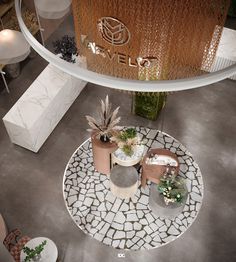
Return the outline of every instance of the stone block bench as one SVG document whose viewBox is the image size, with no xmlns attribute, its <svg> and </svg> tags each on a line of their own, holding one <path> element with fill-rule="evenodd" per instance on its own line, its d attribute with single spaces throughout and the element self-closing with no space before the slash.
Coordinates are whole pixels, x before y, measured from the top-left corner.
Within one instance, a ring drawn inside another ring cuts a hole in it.
<svg viewBox="0 0 236 262">
<path fill-rule="evenodd" d="M 87 83 L 87 82 L 81 80 L 61 71 L 53 66 L 49 64 L 20 98 L 10 110 L 3 118 L 4 123 L 10 138 L 13 143 L 28 149 L 34 152 L 38 152 L 38 151 L 58 123 L 80 93 Z"/>
</svg>

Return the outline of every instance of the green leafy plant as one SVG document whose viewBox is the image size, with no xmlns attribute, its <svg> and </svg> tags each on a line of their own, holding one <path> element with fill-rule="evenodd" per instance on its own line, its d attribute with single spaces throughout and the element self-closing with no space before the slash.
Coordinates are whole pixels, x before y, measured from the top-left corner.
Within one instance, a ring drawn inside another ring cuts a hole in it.
<svg viewBox="0 0 236 262">
<path fill-rule="evenodd" d="M 26 246 L 27 247 L 23 247 L 23 252 L 27 255 L 25 259 L 24 258 L 24 262 L 26 262 L 30 261 L 36 257 L 36 256 L 40 255 L 43 250 L 44 250 L 44 246 L 45 246 L 47 242 L 45 239 L 44 241 L 33 249 L 30 248 Z"/>
<path fill-rule="evenodd" d="M 133 128 L 129 128 L 125 130 L 118 133 L 110 139 L 116 143 L 117 143 L 118 147 L 128 156 L 132 156 L 134 152 L 134 148 L 135 146 L 140 144 L 141 142 L 138 136 L 137 135 L 137 131 Z"/>
<path fill-rule="evenodd" d="M 182 202 L 187 193 L 186 186 L 185 188 L 185 183 L 184 179 L 174 174 L 167 171 L 162 177 L 160 180 L 160 182 L 157 186 L 158 190 L 164 197 L 165 202 L 168 206 L 169 202 L 175 203 L 175 202 L 179 203 L 183 203 Z"/>
<path fill-rule="evenodd" d="M 153 121 L 156 120 L 159 114 L 165 105 L 167 97 L 167 93 L 163 92 L 155 93 L 136 92 L 133 96 L 132 111 L 135 114 Z"/>
<path fill-rule="evenodd" d="M 87 115 L 86 118 L 88 121 L 89 126 L 93 129 L 88 129 L 88 131 L 92 131 L 96 132 L 98 136 L 99 136 L 101 141 L 106 142 L 108 142 L 113 133 L 114 129 L 118 128 L 117 127 L 118 122 L 119 123 L 121 118 L 117 116 L 120 107 L 117 107 L 114 111 L 110 110 L 112 109 L 112 105 L 109 101 L 109 99 L 108 94 L 103 102 L 101 99 L 100 117 L 99 119 L 94 119 L 96 118 Z"/>
<path fill-rule="evenodd" d="M 127 139 L 132 139 L 136 137 L 137 133 L 137 131 L 133 128 L 129 128 L 125 130 L 126 131 L 120 132 L 121 133 L 117 136 L 123 141 L 127 141 Z"/>
</svg>

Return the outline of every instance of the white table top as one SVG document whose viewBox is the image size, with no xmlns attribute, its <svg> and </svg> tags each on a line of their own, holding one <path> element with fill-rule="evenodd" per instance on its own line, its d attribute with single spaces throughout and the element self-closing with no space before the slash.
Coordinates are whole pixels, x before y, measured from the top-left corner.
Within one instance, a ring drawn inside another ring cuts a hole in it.
<svg viewBox="0 0 236 262">
<path fill-rule="evenodd" d="M 34 248 L 40 244 L 45 240 L 47 241 L 46 246 L 45 244 L 44 249 L 41 254 L 41 261 L 44 262 L 56 262 L 58 255 L 58 251 L 56 246 L 54 242 L 51 240 L 45 237 L 39 237 L 32 239 L 24 245 L 30 248 Z M 26 255 L 23 251 L 21 251 L 20 260 L 22 262 L 24 262 Z"/>
<path fill-rule="evenodd" d="M 144 145 L 137 145 L 135 148 L 134 154 L 132 156 L 128 156 L 119 148 L 114 152 L 112 154 L 112 161 L 122 166 L 132 166 L 136 164 L 141 161 L 142 158 L 145 153 L 145 150 Z"/>
</svg>

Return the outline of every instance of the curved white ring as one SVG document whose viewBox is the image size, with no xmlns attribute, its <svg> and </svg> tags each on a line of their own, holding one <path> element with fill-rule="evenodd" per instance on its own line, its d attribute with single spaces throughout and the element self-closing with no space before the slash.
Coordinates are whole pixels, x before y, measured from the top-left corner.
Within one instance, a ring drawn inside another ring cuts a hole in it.
<svg viewBox="0 0 236 262">
<path fill-rule="evenodd" d="M 124 79 L 100 74 L 78 67 L 63 60 L 58 57 L 49 51 L 38 42 L 31 34 L 28 29 L 25 25 L 21 13 L 21 6 L 22 0 L 15 0 L 15 7 L 18 20 L 21 29 L 26 39 L 30 44 L 39 54 L 41 56 L 49 62 L 58 68 L 67 73 L 86 81 L 94 83 L 102 86 L 106 86 L 111 88 L 131 91 L 150 92 L 177 91 L 191 89 L 211 84 L 222 80 L 235 74 L 236 72 L 236 64 L 230 66 L 224 69 L 220 70 L 216 72 L 210 73 L 200 76 L 189 78 L 174 80 L 145 81 Z"/>
</svg>

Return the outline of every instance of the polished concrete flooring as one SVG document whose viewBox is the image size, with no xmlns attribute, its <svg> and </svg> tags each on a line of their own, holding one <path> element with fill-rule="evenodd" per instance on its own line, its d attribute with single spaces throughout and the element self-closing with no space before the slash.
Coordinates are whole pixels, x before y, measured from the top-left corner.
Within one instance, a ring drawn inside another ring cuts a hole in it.
<svg viewBox="0 0 236 262">
<path fill-rule="evenodd" d="M 122 117 L 122 124 L 139 125 L 157 128 L 161 127 L 160 121 L 152 122 L 130 113 L 131 99 L 129 95 L 89 83 L 60 122 L 41 149 L 37 155 L 25 149 L 12 144 L 9 139 L 3 124 L 0 122 L 0 212 L 4 217 L 9 229 L 18 228 L 31 237 L 43 236 L 51 238 L 56 244 L 59 250 L 60 261 L 69 262 L 108 262 L 112 261 L 147 262 L 157 261 L 166 262 L 174 261 L 179 262 L 219 262 L 236 261 L 236 230 L 235 226 L 236 218 L 236 174 L 236 82 L 229 80 L 224 81 L 205 87 L 187 91 L 174 93 L 169 96 L 165 114 L 164 131 L 173 136 L 185 145 L 194 156 L 201 169 L 205 188 L 203 205 L 195 222 L 179 239 L 163 247 L 149 251 L 125 252 L 106 246 L 86 235 L 74 224 L 67 210 L 63 199 L 62 188 L 63 173 L 66 165 L 71 155 L 84 140 L 89 137 L 85 115 L 95 113 L 100 99 L 109 94 L 114 106 L 121 105 L 120 113 Z M 0 115 L 1 119 L 47 64 L 44 60 L 37 56 L 25 65 L 19 78 L 11 81 L 10 86 L 11 94 L 4 92 L 0 94 Z M 0 262 L 6 262 L 11 261 L 0 249 Z M 118 258 L 119 253 L 125 254 L 125 258 Z"/>
</svg>

